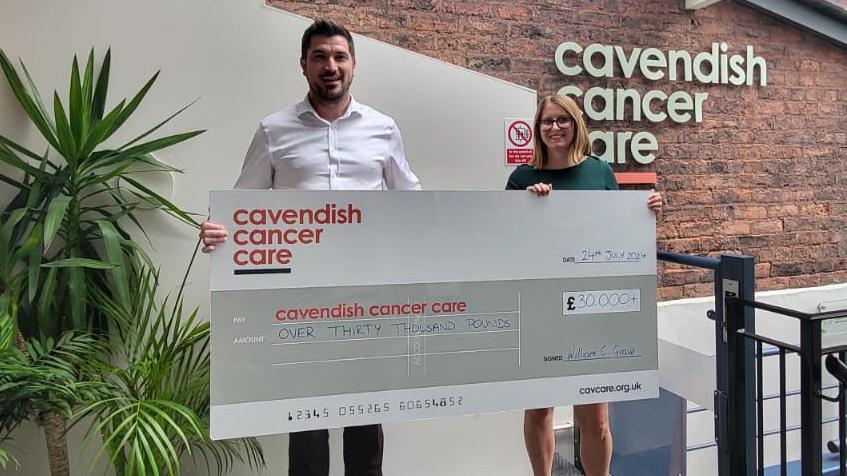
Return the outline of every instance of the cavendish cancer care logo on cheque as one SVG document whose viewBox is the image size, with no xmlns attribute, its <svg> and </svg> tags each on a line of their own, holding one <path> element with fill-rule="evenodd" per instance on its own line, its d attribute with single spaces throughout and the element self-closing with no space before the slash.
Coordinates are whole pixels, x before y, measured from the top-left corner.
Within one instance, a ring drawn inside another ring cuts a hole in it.
<svg viewBox="0 0 847 476">
<path fill-rule="evenodd" d="M 233 274 L 282 274 L 291 273 L 297 246 L 318 246 L 328 233 L 327 225 L 358 225 L 363 223 L 363 211 L 351 203 L 341 206 L 334 203 L 327 203 L 317 208 L 273 209 L 262 208 L 254 209 L 238 209 L 233 212 L 232 219 L 235 225 L 232 240 L 236 248 L 232 256 L 235 267 Z"/>
</svg>

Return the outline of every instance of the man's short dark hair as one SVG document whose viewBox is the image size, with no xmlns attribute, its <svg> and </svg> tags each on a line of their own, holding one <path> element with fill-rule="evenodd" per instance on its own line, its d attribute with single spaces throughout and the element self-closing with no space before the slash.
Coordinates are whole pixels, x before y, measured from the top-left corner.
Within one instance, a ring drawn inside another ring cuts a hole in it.
<svg viewBox="0 0 847 476">
<path fill-rule="evenodd" d="M 306 59 L 311 40 L 315 36 L 322 36 L 326 37 L 343 36 L 347 41 L 351 56 L 355 57 L 354 45 L 351 33 L 342 25 L 331 20 L 323 19 L 317 19 L 305 31 L 302 38 L 301 47 L 301 59 Z"/>
</svg>

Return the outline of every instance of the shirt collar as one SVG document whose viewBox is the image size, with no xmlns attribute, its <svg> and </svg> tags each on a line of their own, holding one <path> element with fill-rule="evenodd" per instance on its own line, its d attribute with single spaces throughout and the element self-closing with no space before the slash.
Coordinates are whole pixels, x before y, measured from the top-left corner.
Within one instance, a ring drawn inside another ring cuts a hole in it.
<svg viewBox="0 0 847 476">
<path fill-rule="evenodd" d="M 307 94 L 303 101 L 295 105 L 295 111 L 298 117 L 301 117 L 305 114 L 310 114 L 316 118 L 325 121 L 317 113 L 310 102 Z M 354 114 L 362 117 L 363 110 L 363 106 L 359 103 L 351 95 L 351 101 L 346 111 L 338 120 L 345 119 Z"/>
</svg>

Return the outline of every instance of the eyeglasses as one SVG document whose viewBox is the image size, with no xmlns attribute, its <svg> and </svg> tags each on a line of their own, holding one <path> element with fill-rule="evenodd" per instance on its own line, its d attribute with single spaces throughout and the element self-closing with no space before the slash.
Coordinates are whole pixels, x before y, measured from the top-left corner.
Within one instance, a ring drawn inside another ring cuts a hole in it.
<svg viewBox="0 0 847 476">
<path fill-rule="evenodd" d="M 573 123 L 573 118 L 569 116 L 561 116 L 556 118 L 550 119 L 540 119 L 539 121 L 541 128 L 547 129 L 552 128 L 554 123 L 561 129 L 565 129 L 571 127 Z"/>
</svg>

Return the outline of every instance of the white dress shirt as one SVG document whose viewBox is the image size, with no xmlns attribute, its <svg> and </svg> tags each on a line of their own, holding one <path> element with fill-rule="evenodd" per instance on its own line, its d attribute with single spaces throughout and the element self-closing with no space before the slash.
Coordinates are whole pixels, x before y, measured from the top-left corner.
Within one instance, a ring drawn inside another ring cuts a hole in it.
<svg viewBox="0 0 847 476">
<path fill-rule="evenodd" d="M 261 121 L 246 155 L 240 176 L 234 188 L 251 189 L 375 190 L 389 189 L 417 190 L 421 188 L 420 182 L 406 161 L 400 131 L 393 119 L 352 99 L 344 115 L 332 122 L 321 119 L 307 99 L 270 116 Z"/>
</svg>

